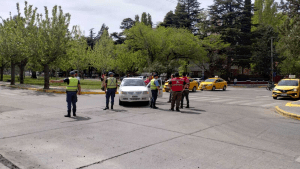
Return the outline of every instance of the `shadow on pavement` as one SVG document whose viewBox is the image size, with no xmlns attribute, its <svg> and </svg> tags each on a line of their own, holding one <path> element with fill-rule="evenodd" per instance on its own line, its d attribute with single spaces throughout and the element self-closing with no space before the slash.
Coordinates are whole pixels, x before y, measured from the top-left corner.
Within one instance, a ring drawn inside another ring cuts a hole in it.
<svg viewBox="0 0 300 169">
<path fill-rule="evenodd" d="M 192 112 L 184 111 L 180 111 L 180 113 L 189 114 L 197 114 L 198 115 L 202 113 Z"/>
<path fill-rule="evenodd" d="M 82 121 L 86 121 L 92 119 L 89 117 L 75 116 L 77 117 L 72 117 L 70 118 L 75 120 L 73 121 L 67 121 L 69 122 L 73 122 Z"/>
</svg>

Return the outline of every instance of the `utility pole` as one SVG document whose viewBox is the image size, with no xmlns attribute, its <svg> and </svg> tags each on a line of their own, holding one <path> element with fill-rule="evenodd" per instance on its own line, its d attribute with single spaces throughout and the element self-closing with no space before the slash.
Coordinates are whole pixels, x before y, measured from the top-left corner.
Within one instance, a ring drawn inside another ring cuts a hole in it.
<svg viewBox="0 0 300 169">
<path fill-rule="evenodd" d="M 274 70 L 273 65 L 273 38 L 275 37 L 271 37 L 271 73 L 272 77 L 271 75 L 272 79 L 272 85 L 274 81 L 273 78 L 273 70 L 274 72 L 273 68 Z"/>
</svg>

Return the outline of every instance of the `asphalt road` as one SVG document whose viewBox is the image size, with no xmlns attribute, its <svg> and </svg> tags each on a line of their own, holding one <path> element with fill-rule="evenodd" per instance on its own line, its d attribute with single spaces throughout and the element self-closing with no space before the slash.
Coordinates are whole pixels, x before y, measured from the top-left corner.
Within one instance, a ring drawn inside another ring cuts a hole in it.
<svg viewBox="0 0 300 169">
<path fill-rule="evenodd" d="M 230 88 L 226 91 L 207 91 L 190 93 L 190 109 L 183 109 L 181 113 L 168 111 L 171 105 L 167 101 L 168 93 L 164 93 L 164 97 L 158 100 L 158 110 L 149 109 L 148 106 L 129 104 L 121 107 L 116 105 L 115 110 L 104 111 L 105 95 L 83 95 L 79 97 L 77 118 L 65 118 L 66 110 L 65 95 L 49 94 L 24 90 L 0 87 L 0 168 L 39 168 L 48 169 L 57 168 L 126 169 L 148 169 L 157 168 L 161 169 L 202 168 L 231 169 L 235 168 L 244 169 L 257 168 L 275 169 L 279 168 L 300 169 L 300 121 L 285 118 L 273 112 L 276 104 L 283 104 L 291 100 L 286 99 L 280 100 L 273 100 L 271 92 L 264 89 L 252 88 Z M 118 103 L 118 96 L 115 102 Z"/>
</svg>

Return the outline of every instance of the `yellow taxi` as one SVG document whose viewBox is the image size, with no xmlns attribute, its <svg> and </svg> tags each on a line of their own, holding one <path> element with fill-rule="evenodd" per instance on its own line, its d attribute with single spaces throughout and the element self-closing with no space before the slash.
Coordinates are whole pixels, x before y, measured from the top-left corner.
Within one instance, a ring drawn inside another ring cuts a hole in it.
<svg viewBox="0 0 300 169">
<path fill-rule="evenodd" d="M 190 82 L 189 90 L 193 91 L 191 92 L 196 92 L 196 91 L 198 87 L 198 82 L 193 79 L 188 77 L 188 78 Z M 170 89 L 168 85 L 169 83 L 169 79 L 166 83 L 165 81 L 164 89 L 167 93 L 168 91 L 169 93 Z M 181 76 L 180 78 L 182 78 Z"/>
<path fill-rule="evenodd" d="M 203 82 L 201 82 L 199 87 L 198 89 L 202 91 L 205 90 L 211 90 L 213 91 L 217 89 L 223 89 L 225 91 L 227 87 L 227 83 L 224 79 L 216 77 L 215 78 L 211 78 L 207 79 Z"/>
<path fill-rule="evenodd" d="M 299 79 L 294 78 L 290 78 L 288 79 L 283 79 L 280 81 L 278 83 L 275 87 L 272 92 L 272 95 L 273 99 L 277 99 L 279 97 L 286 97 L 295 99 L 299 99 L 300 89 L 299 83 Z"/>
</svg>

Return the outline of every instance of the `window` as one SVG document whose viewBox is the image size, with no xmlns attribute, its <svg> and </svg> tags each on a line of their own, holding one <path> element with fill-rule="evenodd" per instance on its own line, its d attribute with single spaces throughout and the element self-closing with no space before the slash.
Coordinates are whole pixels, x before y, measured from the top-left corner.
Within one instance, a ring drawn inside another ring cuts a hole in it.
<svg viewBox="0 0 300 169">
<path fill-rule="evenodd" d="M 121 86 L 145 86 L 145 84 L 143 80 L 141 79 L 124 79 L 121 84 Z"/>
<path fill-rule="evenodd" d="M 277 86 L 298 86 L 299 85 L 298 80 L 281 80 L 278 84 Z"/>
<path fill-rule="evenodd" d="M 215 82 L 215 79 L 206 79 L 205 82 Z"/>
</svg>

